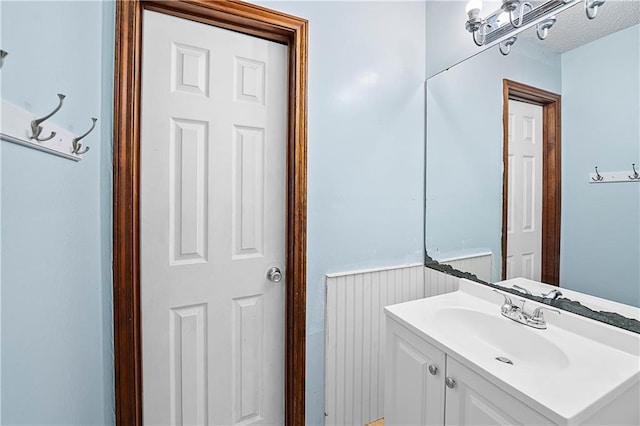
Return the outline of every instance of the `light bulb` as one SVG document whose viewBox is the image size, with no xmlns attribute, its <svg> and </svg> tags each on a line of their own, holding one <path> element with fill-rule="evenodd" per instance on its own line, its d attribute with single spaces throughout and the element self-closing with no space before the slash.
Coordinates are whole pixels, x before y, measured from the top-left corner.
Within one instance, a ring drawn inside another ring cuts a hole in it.
<svg viewBox="0 0 640 426">
<path fill-rule="evenodd" d="M 473 19 L 478 17 L 479 14 L 482 7 L 482 1 L 480 0 L 470 0 L 467 4 L 466 8 L 466 12 L 469 17 L 469 19 Z"/>
</svg>

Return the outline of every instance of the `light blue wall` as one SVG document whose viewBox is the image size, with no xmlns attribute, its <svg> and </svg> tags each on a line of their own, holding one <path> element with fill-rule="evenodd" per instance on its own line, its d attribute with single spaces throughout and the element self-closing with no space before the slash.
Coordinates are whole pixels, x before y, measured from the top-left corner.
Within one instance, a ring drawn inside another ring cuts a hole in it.
<svg viewBox="0 0 640 426">
<path fill-rule="evenodd" d="M 101 221 L 102 264 L 101 268 L 103 284 L 102 289 L 102 324 L 104 332 L 103 338 L 104 404 L 103 408 L 105 424 L 115 424 L 114 372 L 113 363 L 114 356 L 113 345 L 113 285 L 112 262 L 113 247 L 112 243 L 113 227 L 112 215 L 113 205 L 112 191 L 113 173 L 112 163 L 113 155 L 113 111 L 114 87 L 115 35 L 115 0 L 102 0 L 102 28 L 101 36 L 102 40 L 101 103 L 101 137 L 100 141 L 101 157 L 100 165 Z"/>
<path fill-rule="evenodd" d="M 506 58 L 495 47 L 427 80 L 426 231 L 426 245 L 429 256 L 437 259 L 455 254 L 490 250 L 493 254 L 492 281 L 500 280 L 501 266 L 503 144 L 502 110 L 503 104 L 503 78 L 510 79 L 557 93 L 561 90 L 560 56 L 521 39 Z"/>
<path fill-rule="evenodd" d="M 566 53 L 562 55 L 563 82 L 562 117 L 563 158 L 562 191 L 561 286 L 640 307 L 640 183 L 588 184 L 588 175 L 597 164 L 599 171 L 631 170 L 631 163 L 640 164 L 640 26 L 636 25 Z"/>
<path fill-rule="evenodd" d="M 21 105 L 28 101 L 34 111 L 48 111 L 58 91 L 68 94 L 66 104 L 55 121 L 83 130 L 90 115 L 98 113 L 100 128 L 88 142 L 94 148 L 79 165 L 2 142 L 2 355 L 3 423 L 88 424 L 112 423 L 113 416 L 112 351 L 110 273 L 111 177 L 110 114 L 113 42 L 113 6 L 96 3 L 2 3 L 2 48 L 12 53 L 2 73 L 3 97 Z M 422 261 L 425 38 L 425 5 L 419 2 L 265 2 L 267 6 L 310 19 L 308 248 L 307 417 L 309 425 L 324 423 L 324 276 L 327 272 Z"/>
<path fill-rule="evenodd" d="M 307 425 L 319 425 L 324 423 L 324 345 L 325 273 L 422 261 L 424 124 L 425 26 L 425 4 L 417 2 L 263 2 L 268 7 L 306 18 L 310 21 L 308 141 L 307 354 L 306 400 Z"/>
<path fill-rule="evenodd" d="M 92 149 L 77 163 L 5 142 L 0 144 L 2 191 L 1 195 L 2 325 L 2 424 L 95 425 L 113 424 L 113 371 L 111 326 L 110 233 L 110 112 L 112 96 L 108 80 L 112 79 L 113 28 L 103 27 L 103 20 L 112 26 L 114 5 L 97 2 L 2 2 L 1 45 L 9 54 L 2 69 L 2 98 L 41 115 L 56 105 L 58 91 L 67 95 L 64 107 L 52 120 L 79 133 L 90 127 L 92 115 L 99 118 L 97 129 L 85 141 Z"/>
<path fill-rule="evenodd" d="M 2 254 L 2 213 L 2 197 L 0 192 L 0 424 L 2 424 L 2 402 L 3 398 L 2 385 L 2 341 L 3 343 L 2 334 L 3 325 L 2 318 Z M 2 159 L 2 149 L 0 145 L 0 191 L 2 187 L 2 173 L 1 169 Z M 3 89 L 1 74 L 0 73 L 0 99 Z M 3 17 L 1 3 L 0 6 L 0 23 L 2 23 Z M 0 47 L 2 47 L 2 35 L 0 30 Z M 1 121 L 0 126 L 1 128 Z"/>
</svg>

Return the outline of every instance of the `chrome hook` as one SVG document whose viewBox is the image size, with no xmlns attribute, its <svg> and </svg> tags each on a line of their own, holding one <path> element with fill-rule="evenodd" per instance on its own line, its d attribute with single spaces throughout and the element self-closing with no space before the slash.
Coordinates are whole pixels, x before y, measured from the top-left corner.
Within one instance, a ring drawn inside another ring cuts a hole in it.
<svg viewBox="0 0 640 426">
<path fill-rule="evenodd" d="M 526 2 L 522 2 L 519 0 L 503 0 L 501 8 L 504 12 L 508 13 L 511 25 L 515 28 L 519 28 L 523 24 L 523 20 L 525 13 L 525 7 L 528 7 L 530 13 L 533 9 L 532 3 Z M 514 13 L 516 15 L 514 18 Z"/>
<path fill-rule="evenodd" d="M 91 127 L 87 132 L 82 135 L 77 137 L 72 140 L 72 154 L 75 154 L 80 155 L 84 154 L 88 151 L 90 147 L 85 147 L 83 151 L 82 149 L 81 151 L 82 145 L 79 141 L 86 137 L 86 136 L 94 130 L 97 120 L 97 118 L 91 118 L 92 122 L 92 126 Z"/>
<path fill-rule="evenodd" d="M 487 22 L 482 22 L 476 30 L 472 31 L 472 37 L 475 44 L 480 47 L 483 46 L 486 41 L 486 39 L 487 29 L 491 27 L 492 26 L 486 23 Z"/>
<path fill-rule="evenodd" d="M 548 32 L 551 27 L 555 24 L 557 20 L 555 16 L 553 16 L 548 19 L 544 21 L 537 24 L 536 29 L 537 35 L 540 40 L 544 40 L 548 36 Z"/>
<path fill-rule="evenodd" d="M 511 50 L 511 46 L 517 41 L 517 37 L 513 36 L 503 41 L 499 44 L 499 51 L 500 49 L 501 54 L 505 56 L 509 54 Z"/>
<path fill-rule="evenodd" d="M 604 4 L 606 0 L 586 0 L 585 3 L 585 10 L 587 17 L 591 20 L 595 18 L 597 14 L 598 8 Z"/>
<path fill-rule="evenodd" d="M 63 104 L 63 100 L 65 99 L 65 94 L 57 94 L 59 100 L 59 104 L 52 112 L 45 116 L 39 119 L 34 120 L 31 122 L 31 126 L 32 134 L 29 138 L 40 142 L 47 141 L 56 136 L 56 132 L 52 132 L 48 137 L 44 138 L 39 138 L 40 135 L 43 129 L 42 130 L 41 124 L 52 116 L 59 111 Z"/>
<path fill-rule="evenodd" d="M 640 180 L 640 175 L 636 169 L 635 164 L 636 163 L 632 163 L 633 172 L 633 176 L 629 175 L 629 179 L 636 180 Z"/>
<path fill-rule="evenodd" d="M 604 179 L 603 176 L 600 175 L 598 171 L 598 167 L 596 166 L 595 165 L 596 178 L 591 177 L 593 181 L 597 181 L 598 182 L 603 180 Z"/>
<path fill-rule="evenodd" d="M 3 65 L 4 59 L 8 54 L 9 53 L 3 50 L 0 50 L 0 69 L 1 69 Z"/>
</svg>

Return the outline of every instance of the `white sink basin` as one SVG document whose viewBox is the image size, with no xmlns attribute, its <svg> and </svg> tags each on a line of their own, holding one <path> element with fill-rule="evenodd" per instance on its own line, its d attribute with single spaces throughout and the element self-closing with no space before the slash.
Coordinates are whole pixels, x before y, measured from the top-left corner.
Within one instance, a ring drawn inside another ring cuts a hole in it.
<svg viewBox="0 0 640 426">
<path fill-rule="evenodd" d="M 535 330 L 501 316 L 499 313 L 490 314 L 473 309 L 457 308 L 446 308 L 437 310 L 434 315 L 437 326 L 447 332 L 453 333 L 459 336 L 466 336 L 465 341 L 479 353 L 486 357 L 504 357 L 511 361 L 515 367 L 536 370 L 544 369 L 557 371 L 568 368 L 570 360 L 560 347 L 544 336 L 544 330 Z"/>
<path fill-rule="evenodd" d="M 501 315 L 502 296 L 493 292 L 490 287 L 461 279 L 459 291 L 386 307 L 385 312 L 430 343 L 452 356 L 487 379 L 536 409 L 557 424 L 575 424 L 591 415 L 622 394 L 638 387 L 640 380 L 640 335 L 566 312 L 546 314 L 547 329 L 539 330 L 516 322 Z M 539 304 L 528 300 L 524 308 L 530 313 Z M 498 356 L 505 358 L 512 363 L 497 360 Z"/>
</svg>

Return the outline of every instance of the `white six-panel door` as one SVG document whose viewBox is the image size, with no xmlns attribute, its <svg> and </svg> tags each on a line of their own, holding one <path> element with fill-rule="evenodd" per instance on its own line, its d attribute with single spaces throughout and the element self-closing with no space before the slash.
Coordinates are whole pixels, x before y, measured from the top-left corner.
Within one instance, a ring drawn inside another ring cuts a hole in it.
<svg viewBox="0 0 640 426">
<path fill-rule="evenodd" d="M 143 16 L 142 105 L 141 118 L 141 289 L 143 377 L 143 418 L 146 425 L 189 425 L 282 424 L 284 409 L 284 281 L 275 284 L 266 278 L 270 267 L 285 268 L 285 242 L 287 59 L 286 46 L 230 31 L 146 10 Z"/>
<path fill-rule="evenodd" d="M 539 281 L 541 276 L 542 220 L 542 107 L 509 99 L 508 170 L 507 238 L 506 278 L 523 277 Z"/>
</svg>

